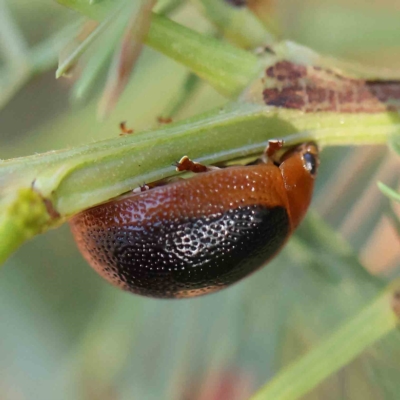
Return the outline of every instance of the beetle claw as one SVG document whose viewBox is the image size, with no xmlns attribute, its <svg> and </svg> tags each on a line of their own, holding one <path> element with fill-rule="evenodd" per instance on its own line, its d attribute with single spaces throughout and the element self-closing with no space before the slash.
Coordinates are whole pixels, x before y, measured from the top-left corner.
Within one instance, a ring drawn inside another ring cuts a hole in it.
<svg viewBox="0 0 400 400">
<path fill-rule="evenodd" d="M 175 164 L 176 170 L 178 172 L 189 171 L 195 173 L 206 172 L 210 170 L 210 168 L 202 164 L 193 161 L 189 158 L 187 156 L 183 156 L 180 160 L 180 161 Z"/>
</svg>

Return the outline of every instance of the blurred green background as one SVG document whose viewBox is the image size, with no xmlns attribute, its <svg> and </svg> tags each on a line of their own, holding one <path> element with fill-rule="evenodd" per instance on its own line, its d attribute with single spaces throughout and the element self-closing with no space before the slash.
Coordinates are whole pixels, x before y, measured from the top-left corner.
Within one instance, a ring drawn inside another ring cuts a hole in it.
<svg viewBox="0 0 400 400">
<path fill-rule="evenodd" d="M 387 215 L 390 203 L 376 190 L 375 181 L 380 180 L 394 187 L 399 184 L 399 161 L 384 148 L 330 148 L 323 152 L 312 214 L 282 254 L 265 268 L 232 288 L 203 298 L 174 301 L 156 300 L 130 295 L 110 286 L 93 272 L 77 251 L 67 225 L 32 240 L 11 257 L 1 271 L 0 289 L 0 400 L 46 399 L 235 400 L 247 399 L 281 367 L 302 354 L 358 310 L 375 295 L 386 278 L 398 275 L 400 268 L 399 240 Z M 4 159 L 72 146 L 117 136 L 119 122 L 125 121 L 137 131 L 157 127 L 157 117 L 161 115 L 183 84 L 187 73 L 183 67 L 152 50 L 146 49 L 125 92 L 114 113 L 104 122 L 96 119 L 97 99 L 95 95 L 85 103 L 71 100 L 72 79 L 55 80 L 56 52 L 50 43 L 40 45 L 81 17 L 49 0 L 1 0 L 0 5 L 0 116 L 1 136 L 0 157 Z M 400 69 L 400 3 L 396 0 L 369 1 L 365 0 L 280 0 L 276 2 L 276 17 L 284 36 L 322 52 L 376 66 Z M 394 332 L 304 398 L 311 399 L 399 399 L 400 343 L 398 332 Z M 209 86 L 203 85 L 179 114 L 179 118 L 196 114 L 227 102 Z M 196 7 L 188 3 L 171 17 L 197 31 L 210 31 L 210 24 Z M 44 58 L 40 68 L 32 66 L 40 57 Z M 332 228 L 345 238 L 338 242 Z"/>
</svg>

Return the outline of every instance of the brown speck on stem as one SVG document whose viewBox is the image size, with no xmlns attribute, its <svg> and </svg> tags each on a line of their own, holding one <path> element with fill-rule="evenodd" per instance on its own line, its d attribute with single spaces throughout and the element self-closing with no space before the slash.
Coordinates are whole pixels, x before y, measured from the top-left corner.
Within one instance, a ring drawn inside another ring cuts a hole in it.
<svg viewBox="0 0 400 400">
<path fill-rule="evenodd" d="M 159 116 L 157 119 L 158 123 L 163 124 L 169 124 L 173 122 L 171 121 L 173 121 L 171 117 L 167 117 Z"/>
<path fill-rule="evenodd" d="M 133 129 L 127 128 L 126 123 L 126 121 L 124 121 L 120 123 L 120 136 L 133 133 L 134 131 Z"/>
</svg>

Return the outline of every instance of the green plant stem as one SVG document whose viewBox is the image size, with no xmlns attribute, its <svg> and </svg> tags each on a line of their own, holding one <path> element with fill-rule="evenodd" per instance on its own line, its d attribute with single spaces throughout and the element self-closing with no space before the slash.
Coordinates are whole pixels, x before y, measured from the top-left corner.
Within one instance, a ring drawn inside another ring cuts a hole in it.
<svg viewBox="0 0 400 400">
<path fill-rule="evenodd" d="M 40 233 L 76 213 L 124 193 L 146 182 L 152 182 L 177 174 L 172 164 L 186 154 L 193 159 L 208 164 L 259 155 L 267 144 L 268 139 L 285 136 L 289 145 L 313 139 L 324 145 L 385 143 L 389 137 L 399 129 L 398 125 L 393 123 L 393 116 L 387 113 L 370 115 L 322 113 L 317 115 L 307 114 L 294 110 L 279 109 L 253 104 L 233 103 L 225 108 L 150 132 L 145 132 L 103 141 L 71 149 L 0 162 L 0 230 L 7 234 L 3 227 L 13 216 L 12 207 L 21 207 L 27 200 L 14 195 L 21 189 L 31 190 L 33 182 L 35 190 L 48 200 L 61 216 L 50 221 L 44 208 L 42 218 L 36 218 L 34 223 L 29 223 L 29 232 Z M 15 247 L 0 241 L 0 261 L 5 259 Z M 19 224 L 24 224 L 21 216 Z"/>
<path fill-rule="evenodd" d="M 148 35 L 146 39 L 146 44 L 179 62 L 189 68 L 200 77 L 206 80 L 216 89 L 229 97 L 233 97 L 237 95 L 246 87 L 250 80 L 256 76 L 261 67 L 260 60 L 253 54 L 225 43 L 217 39 L 201 35 L 164 17 L 154 14 L 151 27 Z"/>
<path fill-rule="evenodd" d="M 68 216 L 130 190 L 146 182 L 152 182 L 175 174 L 172 164 L 186 154 L 192 158 L 205 163 L 212 164 L 239 158 L 259 155 L 267 144 L 268 139 L 279 137 L 286 138 L 289 145 L 308 140 L 315 140 L 323 145 L 358 144 L 374 144 L 385 143 L 389 135 L 397 130 L 398 126 L 394 125 L 390 115 L 383 114 L 361 115 L 345 115 L 322 113 L 317 116 L 293 110 L 269 108 L 261 105 L 234 103 L 223 110 L 219 110 L 173 125 L 169 125 L 157 130 L 103 141 L 67 150 L 0 162 L 0 174 L 3 188 L 29 187 L 35 179 L 35 186 L 41 194 L 52 200 L 54 206 L 61 215 Z"/>
<path fill-rule="evenodd" d="M 293 400 L 301 398 L 334 372 L 345 366 L 371 345 L 399 326 L 399 320 L 397 298 L 400 287 L 400 280 L 396 280 L 375 300 L 367 306 L 360 313 L 347 323 L 342 326 L 327 339 L 304 356 L 285 369 L 255 395 L 250 400 Z"/>
</svg>

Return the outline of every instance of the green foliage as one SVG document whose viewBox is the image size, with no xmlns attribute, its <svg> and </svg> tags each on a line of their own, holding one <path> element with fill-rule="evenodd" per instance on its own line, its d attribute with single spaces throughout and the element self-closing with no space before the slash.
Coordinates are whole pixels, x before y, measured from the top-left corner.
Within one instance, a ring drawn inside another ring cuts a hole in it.
<svg viewBox="0 0 400 400">
<path fill-rule="evenodd" d="M 264 385 L 254 399 L 285 398 L 373 400 L 396 397 L 400 389 L 398 381 L 400 345 L 393 297 L 398 287 L 368 273 L 357 258 L 361 245 L 354 249 L 312 211 L 278 259 L 240 285 L 215 295 L 186 302 L 162 302 L 125 295 L 97 280 L 80 259 L 67 233 L 62 229 L 37 237 L 9 260 L 0 281 L 0 308 L 6 324 L 1 328 L 5 346 L 0 346 L 6 367 L 5 383 L 23 371 L 34 380 L 18 379 L 21 392 L 36 398 L 120 398 L 181 399 L 186 391 L 191 399 L 213 381 L 226 382 L 245 398 Z M 398 71 L 365 67 L 318 54 L 292 42 L 273 44 L 269 53 L 256 55 L 214 37 L 200 34 L 162 15 L 154 15 L 146 43 L 187 68 L 229 99 L 225 101 L 204 84 L 190 85 L 197 80 L 180 66 L 148 51 L 143 54 L 132 81 L 110 121 L 94 123 L 95 106 L 68 111 L 21 142 L 10 137 L 3 147 L 3 155 L 34 153 L 39 149 L 63 148 L 67 149 L 0 162 L 0 258 L 3 262 L 22 242 L 63 222 L 68 216 L 144 184 L 176 174 L 171 164 L 185 154 L 204 163 L 239 162 L 258 156 L 270 138 L 283 137 L 291 144 L 314 139 L 324 148 L 316 196 L 320 203 L 331 196 L 331 188 L 325 186 L 341 163 L 345 151 L 335 145 L 391 144 L 396 150 L 399 136 L 399 114 L 391 111 L 373 114 L 313 113 L 267 106 L 250 95 L 264 69 L 283 59 L 304 65 L 334 68 L 337 73 L 356 78 L 390 80 L 400 77 Z M 93 34 L 67 54 L 60 66 L 60 74 L 76 63 L 84 71 L 72 90 L 75 97 L 89 99 L 104 79 L 104 72 L 128 20 L 124 2 L 77 0 L 62 0 L 63 4 L 101 23 Z M 232 43 L 247 48 L 271 36 L 257 23 L 250 32 L 237 31 L 236 25 L 257 19 L 247 10 L 229 9 L 226 3 L 192 1 Z M 162 13 L 178 12 L 173 17 L 208 33 L 212 25 L 203 28 L 196 13 L 193 18 L 181 2 L 166 0 L 157 4 Z M 333 218 L 337 227 L 344 223 L 349 207 L 357 201 L 360 192 L 350 190 L 345 196 L 344 210 Z M 192 117 L 153 130 L 155 117 L 164 113 Z M 117 137 L 117 123 L 125 119 L 136 128 L 132 136 Z M 363 223 L 372 226 L 382 212 L 378 207 L 363 217 Z M 54 52 L 37 58 L 44 70 L 54 64 Z M 396 200 L 399 194 L 380 183 L 381 190 Z M 370 174 L 360 174 L 359 185 L 365 187 L 371 180 Z M 365 243 L 365 232 L 358 232 L 352 243 Z M 30 349 L 30 358 L 19 354 L 14 349 Z M 238 387 L 250 375 L 251 388 Z M 322 32 L 311 32 L 323 43 Z M 341 18 L 330 14 L 330 23 Z"/>
<path fill-rule="evenodd" d="M 335 332 L 326 340 L 279 374 L 251 399 L 256 400 L 266 400 L 272 398 L 281 400 L 299 399 L 338 369 L 347 364 L 351 361 L 377 340 L 398 327 L 398 317 L 391 308 L 392 300 L 396 292 L 400 287 L 400 281 L 392 289 L 388 290 L 369 305 L 354 318 Z"/>
<path fill-rule="evenodd" d="M 18 247 L 25 241 L 46 229 L 45 227 L 52 226 L 51 218 L 41 195 L 30 188 L 25 189 L 21 188 L 14 195 L 10 195 L 6 203 L 7 205 L 2 213 L 2 217 L 0 235 L 0 239 L 3 244 L 1 248 L 0 257 L 0 262 L 4 262 L 8 255 Z"/>
</svg>

